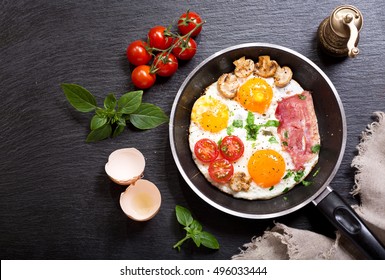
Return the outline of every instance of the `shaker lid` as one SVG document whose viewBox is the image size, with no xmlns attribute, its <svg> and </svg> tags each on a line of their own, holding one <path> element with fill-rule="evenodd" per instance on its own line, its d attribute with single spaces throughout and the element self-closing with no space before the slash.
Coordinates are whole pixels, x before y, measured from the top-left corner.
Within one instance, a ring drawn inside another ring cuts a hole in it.
<svg viewBox="0 0 385 280">
<path fill-rule="evenodd" d="M 350 32 L 349 28 L 347 24 L 353 22 L 359 32 L 362 27 L 363 19 L 361 12 L 355 7 L 350 5 L 337 6 L 334 10 L 330 18 L 330 25 L 333 31 L 339 36 L 345 38 L 350 38 Z"/>
</svg>

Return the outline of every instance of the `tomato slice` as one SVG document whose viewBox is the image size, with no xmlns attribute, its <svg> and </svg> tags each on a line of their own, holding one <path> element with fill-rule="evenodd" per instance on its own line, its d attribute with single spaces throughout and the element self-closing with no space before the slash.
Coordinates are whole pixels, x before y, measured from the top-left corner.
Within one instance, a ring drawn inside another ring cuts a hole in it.
<svg viewBox="0 0 385 280">
<path fill-rule="evenodd" d="M 243 155 L 244 151 L 244 145 L 241 139 L 234 135 L 230 135 L 232 136 L 227 136 L 222 139 L 219 149 L 222 156 L 226 159 L 232 162 L 237 160 Z"/>
<path fill-rule="evenodd" d="M 216 142 L 213 141 L 207 138 L 202 138 L 204 139 L 201 139 L 195 144 L 194 149 L 195 156 L 201 161 L 204 162 L 211 162 L 217 158 L 219 154 L 219 149 Z"/>
<path fill-rule="evenodd" d="M 234 172 L 234 168 L 231 162 L 224 158 L 219 158 L 210 163 L 208 170 L 210 177 L 216 182 L 220 183 L 224 183 L 228 182 L 231 178 Z"/>
</svg>

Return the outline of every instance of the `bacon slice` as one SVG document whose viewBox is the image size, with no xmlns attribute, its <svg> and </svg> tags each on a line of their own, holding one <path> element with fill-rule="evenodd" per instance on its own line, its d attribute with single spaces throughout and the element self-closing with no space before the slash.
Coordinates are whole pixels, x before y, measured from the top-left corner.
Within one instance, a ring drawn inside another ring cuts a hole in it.
<svg viewBox="0 0 385 280">
<path fill-rule="evenodd" d="M 304 91 L 303 93 L 286 98 L 279 102 L 275 114 L 280 123 L 278 130 L 279 135 L 284 148 L 291 156 L 296 169 L 297 170 L 303 169 L 305 163 L 319 154 L 312 151 L 312 147 L 320 144 L 320 139 L 317 120 L 314 108 L 312 96 L 309 91 Z"/>
</svg>

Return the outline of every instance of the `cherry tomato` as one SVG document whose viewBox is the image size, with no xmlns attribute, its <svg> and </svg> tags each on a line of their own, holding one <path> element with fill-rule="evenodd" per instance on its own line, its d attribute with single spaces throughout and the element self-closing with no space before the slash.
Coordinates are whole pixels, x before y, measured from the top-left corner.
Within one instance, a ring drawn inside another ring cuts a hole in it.
<svg viewBox="0 0 385 280">
<path fill-rule="evenodd" d="M 244 145 L 242 141 L 239 137 L 235 136 L 227 136 L 222 139 L 219 149 L 222 156 L 226 159 L 232 162 L 237 160 L 243 155 L 244 151 Z"/>
<path fill-rule="evenodd" d="M 202 23 L 202 19 L 201 18 L 198 14 L 194 12 L 188 11 L 188 12 L 181 15 L 178 21 L 178 26 L 179 32 L 183 35 L 184 35 L 192 31 L 197 25 L 198 24 Z M 196 36 L 201 32 L 202 28 L 202 26 L 200 26 L 191 33 L 191 37 L 195 37 Z"/>
<path fill-rule="evenodd" d="M 156 74 L 160 76 L 167 77 L 171 76 L 177 71 L 178 67 L 178 62 L 177 58 L 171 53 L 167 54 L 158 53 L 156 56 L 153 64 L 156 69 Z"/>
<path fill-rule="evenodd" d="M 172 45 L 173 39 L 165 34 L 166 28 L 162 26 L 156 26 L 152 28 L 151 28 L 148 34 L 149 44 L 150 46 L 160 50 L 164 50 L 168 48 Z"/>
<path fill-rule="evenodd" d="M 204 138 L 202 139 L 201 139 L 195 144 L 194 149 L 195 156 L 201 161 L 204 162 L 211 162 L 217 158 L 219 154 L 219 150 L 217 144 L 213 141 L 209 139 L 205 138 Z"/>
<path fill-rule="evenodd" d="M 196 42 L 193 38 L 189 38 L 187 42 L 185 38 L 177 41 L 175 42 L 175 46 L 172 51 L 172 52 L 178 59 L 185 60 L 189 60 L 196 54 L 197 46 Z"/>
<path fill-rule="evenodd" d="M 146 89 L 150 87 L 155 83 L 156 79 L 156 75 L 152 73 L 151 72 L 151 67 L 148 65 L 140 65 L 135 68 L 132 72 L 131 77 L 133 83 L 137 88 L 142 89 Z"/>
<path fill-rule="evenodd" d="M 208 170 L 210 177 L 216 182 L 220 183 L 224 183 L 228 182 L 231 178 L 234 172 L 233 164 L 228 161 L 228 160 L 223 158 L 219 158 L 210 163 Z"/>
<path fill-rule="evenodd" d="M 147 51 L 146 46 L 147 48 L 147 43 L 143 41 L 139 40 L 137 40 L 133 42 L 127 47 L 126 54 L 127 58 L 129 62 L 136 66 L 141 65 L 147 64 L 151 59 L 151 54 Z"/>
</svg>

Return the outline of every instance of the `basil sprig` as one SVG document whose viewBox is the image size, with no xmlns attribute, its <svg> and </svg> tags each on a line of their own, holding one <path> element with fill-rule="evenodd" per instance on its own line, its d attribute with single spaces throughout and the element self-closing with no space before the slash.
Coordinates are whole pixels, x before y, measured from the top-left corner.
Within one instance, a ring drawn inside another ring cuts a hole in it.
<svg viewBox="0 0 385 280">
<path fill-rule="evenodd" d="M 187 239 L 192 239 L 197 247 L 201 245 L 211 249 L 219 249 L 219 244 L 216 238 L 212 234 L 202 230 L 202 225 L 196 220 L 192 218 L 191 212 L 187 209 L 181 206 L 177 205 L 175 208 L 176 212 L 176 216 L 179 223 L 184 226 L 186 232 L 186 236 L 175 244 L 173 247 L 174 249 L 176 248 L 180 251 L 181 246 Z"/>
<path fill-rule="evenodd" d="M 96 98 L 86 89 L 79 85 L 63 83 L 61 87 L 69 103 L 77 110 L 85 113 L 94 111 L 95 115 L 91 118 L 90 127 L 91 131 L 88 135 L 86 141 L 89 142 L 94 142 L 105 139 L 109 137 L 116 137 L 122 133 L 129 122 L 137 128 L 143 130 L 154 128 L 169 121 L 168 116 L 158 107 L 152 104 L 146 103 L 142 103 L 142 99 L 143 91 L 134 91 L 125 93 L 117 100 L 114 94 L 110 93 L 105 98 L 103 108 L 97 106 Z"/>
</svg>

